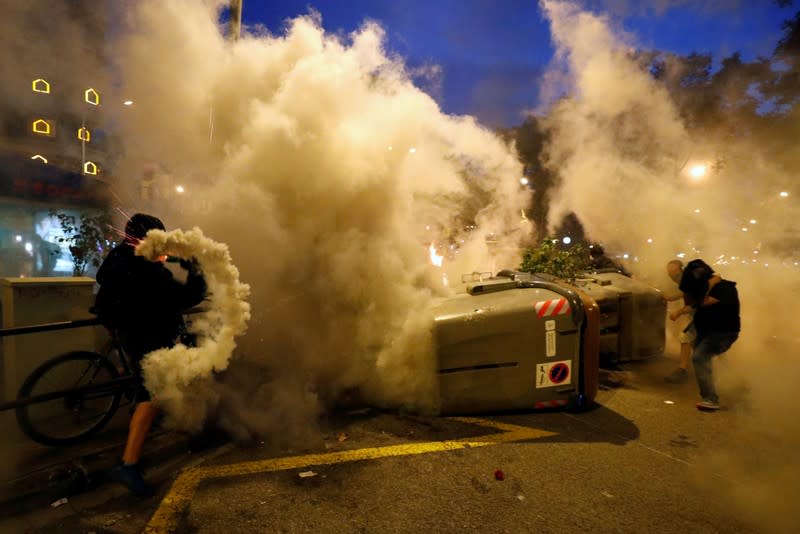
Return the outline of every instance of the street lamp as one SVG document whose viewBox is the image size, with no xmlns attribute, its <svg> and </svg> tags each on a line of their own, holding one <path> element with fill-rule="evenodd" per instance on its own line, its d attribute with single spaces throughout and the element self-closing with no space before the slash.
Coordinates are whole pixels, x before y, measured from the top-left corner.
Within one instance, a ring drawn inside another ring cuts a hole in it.
<svg viewBox="0 0 800 534">
<path fill-rule="evenodd" d="M 705 164 L 699 164 L 692 166 L 689 170 L 689 175 L 695 180 L 699 180 L 706 176 L 708 169 Z"/>
</svg>

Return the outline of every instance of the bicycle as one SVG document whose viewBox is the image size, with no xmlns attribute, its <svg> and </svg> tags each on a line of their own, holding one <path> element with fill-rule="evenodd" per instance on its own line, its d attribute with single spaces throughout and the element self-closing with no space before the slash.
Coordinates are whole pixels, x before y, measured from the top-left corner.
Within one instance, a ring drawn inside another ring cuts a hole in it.
<svg viewBox="0 0 800 534">
<path fill-rule="evenodd" d="M 44 362 L 26 378 L 19 390 L 16 401 L 0 405 L 0 410 L 14 409 L 18 425 L 24 434 L 34 441 L 47 446 L 67 446 L 80 442 L 97 433 L 107 425 L 121 406 L 131 405 L 131 414 L 136 403 L 142 379 L 136 371 L 115 332 L 110 331 L 111 337 L 100 352 L 81 350 L 64 353 Z M 100 324 L 98 320 L 90 319 L 57 324 L 9 329 L 7 333 L 27 333 Z M 188 324 L 184 322 L 179 337 L 182 344 L 196 347 L 196 337 L 188 331 Z M 203 312 L 199 307 L 184 311 L 184 315 Z"/>
<path fill-rule="evenodd" d="M 15 410 L 17 422 L 24 434 L 34 441 L 49 446 L 60 446 L 73 445 L 95 434 L 105 427 L 122 405 L 123 397 L 131 405 L 135 405 L 138 388 L 141 378 L 134 373 L 130 360 L 114 333 L 101 353 L 90 351 L 71 351 L 52 358 L 39 366 L 26 378 L 19 390 Z"/>
</svg>

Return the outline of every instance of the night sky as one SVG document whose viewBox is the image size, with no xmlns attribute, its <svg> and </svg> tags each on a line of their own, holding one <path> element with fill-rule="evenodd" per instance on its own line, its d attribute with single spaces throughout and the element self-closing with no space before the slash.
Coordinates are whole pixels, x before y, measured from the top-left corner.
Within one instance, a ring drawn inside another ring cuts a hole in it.
<svg viewBox="0 0 800 534">
<path fill-rule="evenodd" d="M 243 23 L 249 26 L 261 24 L 273 33 L 280 33 L 286 19 L 308 13 L 310 7 L 321 13 L 324 28 L 330 32 L 345 34 L 359 27 L 366 18 L 379 21 L 386 31 L 389 50 L 402 56 L 411 68 L 438 64 L 442 70 L 438 77 L 417 80 L 417 84 L 433 96 L 447 113 L 473 115 L 489 126 L 512 126 L 521 123 L 524 110 L 534 109 L 538 102 L 538 84 L 552 54 L 549 31 L 536 0 L 244 0 Z M 716 61 L 737 51 L 746 59 L 770 55 L 781 34 L 781 22 L 791 17 L 793 9 L 777 7 L 771 0 L 666 2 L 659 3 L 679 6 L 661 11 L 639 7 L 633 12 L 612 12 L 615 25 L 633 34 L 640 47 L 686 54 L 693 52 L 712 53 Z M 623 6 L 625 2 L 586 1 L 584 5 L 598 6 L 606 3 Z M 641 5 L 647 2 L 632 2 L 627 5 Z"/>
</svg>

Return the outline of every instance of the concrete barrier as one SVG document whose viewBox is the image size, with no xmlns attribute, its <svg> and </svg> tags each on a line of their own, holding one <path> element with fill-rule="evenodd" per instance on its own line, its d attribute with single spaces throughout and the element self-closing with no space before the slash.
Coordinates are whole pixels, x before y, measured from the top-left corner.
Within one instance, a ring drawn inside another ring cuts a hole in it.
<svg viewBox="0 0 800 534">
<path fill-rule="evenodd" d="M 50 277 L 46 278 L 0 278 L 0 312 L 2 328 L 8 328 L 91 318 L 89 310 L 94 301 L 94 279 L 86 277 Z M 21 384 L 32 370 L 46 360 L 69 350 L 96 350 L 102 342 L 103 329 L 97 326 L 86 327 L 19 335 L 5 336 L 0 340 L 0 399 L 7 402 L 14 399 Z"/>
</svg>

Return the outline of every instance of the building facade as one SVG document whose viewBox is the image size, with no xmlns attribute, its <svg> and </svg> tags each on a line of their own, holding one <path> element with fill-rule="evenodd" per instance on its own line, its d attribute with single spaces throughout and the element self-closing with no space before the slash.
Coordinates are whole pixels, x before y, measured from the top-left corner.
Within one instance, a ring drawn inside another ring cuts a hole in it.
<svg viewBox="0 0 800 534">
<path fill-rule="evenodd" d="M 114 141 L 108 134 L 107 114 L 112 84 L 106 45 L 108 10 L 105 0 L 27 0 L 6 5 L 0 27 L 0 72 L 3 82 L 0 92 L 0 256 L 0 277 L 72 275 L 73 263 L 63 227 L 53 212 L 71 215 L 95 214 L 110 208 L 110 169 L 113 163 Z"/>
</svg>

